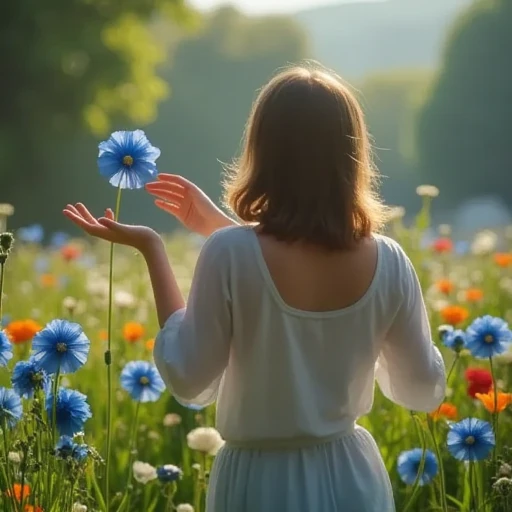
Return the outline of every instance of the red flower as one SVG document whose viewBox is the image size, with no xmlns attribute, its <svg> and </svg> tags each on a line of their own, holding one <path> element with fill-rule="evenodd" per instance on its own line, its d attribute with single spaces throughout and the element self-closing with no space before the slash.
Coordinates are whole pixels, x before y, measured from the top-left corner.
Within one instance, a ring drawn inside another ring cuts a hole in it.
<svg viewBox="0 0 512 512">
<path fill-rule="evenodd" d="M 487 394 L 492 388 L 492 375 L 488 370 L 480 368 L 468 368 L 465 373 L 465 377 L 468 382 L 467 394 L 473 398 L 476 398 L 476 393 L 480 393 Z"/>
<path fill-rule="evenodd" d="M 438 253 L 441 253 L 452 252 L 453 248 L 453 243 L 451 239 L 442 237 L 435 240 L 433 244 L 432 245 L 433 250 Z"/>
<path fill-rule="evenodd" d="M 63 258 L 67 262 L 75 260 L 80 257 L 81 253 L 81 248 L 75 245 L 69 244 L 64 246 L 63 246 L 60 251 Z"/>
</svg>

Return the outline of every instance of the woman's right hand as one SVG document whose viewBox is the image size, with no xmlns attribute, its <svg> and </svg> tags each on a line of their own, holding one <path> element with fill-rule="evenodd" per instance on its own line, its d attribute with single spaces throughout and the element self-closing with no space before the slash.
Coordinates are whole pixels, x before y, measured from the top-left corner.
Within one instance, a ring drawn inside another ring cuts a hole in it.
<svg viewBox="0 0 512 512">
<path fill-rule="evenodd" d="M 179 175 L 159 174 L 158 181 L 149 183 L 145 187 L 148 192 L 157 198 L 155 202 L 156 206 L 176 217 L 185 227 L 191 231 L 207 237 L 217 230 L 229 226 L 237 224 L 224 214 L 202 190 L 190 181 Z"/>
</svg>

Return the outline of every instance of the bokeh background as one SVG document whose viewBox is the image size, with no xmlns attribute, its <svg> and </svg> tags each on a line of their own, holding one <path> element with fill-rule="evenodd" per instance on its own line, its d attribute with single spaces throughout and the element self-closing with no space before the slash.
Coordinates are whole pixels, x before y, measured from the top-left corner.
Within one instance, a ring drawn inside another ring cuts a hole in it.
<svg viewBox="0 0 512 512">
<path fill-rule="evenodd" d="M 352 84 L 363 103 L 374 142 L 377 163 L 383 175 L 382 190 L 387 202 L 414 212 L 420 203 L 413 190 L 422 183 L 435 184 L 441 192 L 433 211 L 435 224 L 449 222 L 456 234 L 488 227 L 495 229 L 512 223 L 508 205 L 512 197 L 511 163 L 509 145 L 512 106 L 512 3 L 508 0 L 386 0 L 382 1 L 286 0 L 233 0 L 231 6 L 208 0 L 3 0 L 0 33 L 2 68 L 0 104 L 0 202 L 13 204 L 16 214 L 8 221 L 11 229 L 35 223 L 43 224 L 46 230 L 73 230 L 60 211 L 67 202 L 84 201 L 97 215 L 114 203 L 115 189 L 104 185 L 96 169 L 97 144 L 116 129 L 144 128 L 153 143 L 162 149 L 159 171 L 182 174 L 200 185 L 216 201 L 221 196 L 222 162 L 230 162 L 238 152 L 244 124 L 257 91 L 279 67 L 309 59 L 319 60 Z M 145 192 L 126 191 L 120 217 L 127 222 L 148 223 L 162 231 L 173 231 L 178 223 L 155 208 Z"/>
</svg>

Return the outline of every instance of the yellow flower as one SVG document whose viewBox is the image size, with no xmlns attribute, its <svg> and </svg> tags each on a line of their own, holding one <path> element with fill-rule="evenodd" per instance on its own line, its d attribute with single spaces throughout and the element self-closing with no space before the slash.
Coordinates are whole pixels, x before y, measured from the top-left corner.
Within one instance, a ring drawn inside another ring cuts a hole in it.
<svg viewBox="0 0 512 512">
<path fill-rule="evenodd" d="M 150 351 L 152 351 L 154 347 L 155 343 L 155 340 L 153 339 L 148 339 L 145 344 L 146 349 Z"/>
<path fill-rule="evenodd" d="M 485 394 L 479 393 L 475 393 L 475 397 L 481 401 L 486 409 L 491 413 L 495 412 L 500 413 L 504 411 L 512 402 L 512 394 L 508 393 L 498 392 L 496 398 L 494 392 L 492 390 Z"/>
</svg>

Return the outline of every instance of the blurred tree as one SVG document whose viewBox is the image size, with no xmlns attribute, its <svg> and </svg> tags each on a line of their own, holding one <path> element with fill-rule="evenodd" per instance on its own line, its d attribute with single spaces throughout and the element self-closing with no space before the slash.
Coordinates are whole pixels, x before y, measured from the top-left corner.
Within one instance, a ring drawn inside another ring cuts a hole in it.
<svg viewBox="0 0 512 512">
<path fill-rule="evenodd" d="M 269 79 L 277 68 L 300 61 L 307 56 L 306 36 L 299 24 L 285 17 L 246 17 L 232 8 L 223 8 L 204 17 L 194 31 L 181 34 L 171 60 L 164 62 L 158 70 L 163 82 L 156 80 L 158 84 L 172 84 L 172 95 L 159 105 L 157 121 L 145 128 L 151 141 L 163 151 L 157 163 L 160 171 L 180 173 L 195 181 L 216 199 L 220 196 L 221 161 L 228 162 L 236 154 L 255 91 Z M 16 174 L 16 187 L 4 188 L 2 200 L 14 201 L 17 211 L 14 219 L 17 226 L 41 220 L 50 229 L 70 229 L 69 223 L 59 212 L 67 202 L 85 201 L 99 215 L 106 206 L 113 206 L 116 191 L 100 177 L 96 169 L 97 140 L 87 134 L 61 130 L 62 138 L 55 138 L 50 150 L 43 154 L 30 148 L 35 164 L 42 164 L 30 178 L 31 192 L 19 186 L 26 178 L 23 173 Z M 123 193 L 121 217 L 124 221 L 148 223 L 159 229 L 168 229 L 176 226 L 169 216 L 154 207 L 150 196 L 141 191 L 127 191 Z M 93 107 L 86 107 L 86 112 L 110 108 L 111 129 L 133 128 L 150 119 L 155 112 L 149 107 L 151 116 L 142 119 L 135 116 L 120 123 L 124 108 L 127 113 L 147 112 L 146 107 L 138 107 L 131 101 L 115 104 L 123 90 L 122 84 L 113 87 L 100 89 Z M 168 26 L 152 20 L 158 38 L 170 39 Z M 142 41 L 130 48 L 142 61 L 145 57 Z M 142 82 L 148 72 L 134 63 L 134 72 Z M 110 77 L 109 66 L 119 66 L 119 59 L 112 56 L 112 62 L 103 71 Z M 33 135 L 43 137 L 40 142 L 47 140 L 45 130 L 38 130 Z M 47 107 L 45 115 L 53 116 L 54 109 Z M 65 114 L 65 109 L 57 103 L 56 110 Z M 77 90 L 60 91 L 75 95 Z M 96 81 L 106 78 L 100 73 Z M 112 71 L 112 84 L 117 75 Z M 101 57 L 106 61 L 109 53 Z M 4 167 L 4 180 L 8 169 Z M 68 127 L 74 126 L 70 120 Z"/>
<path fill-rule="evenodd" d="M 182 174 L 197 183 L 215 199 L 219 198 L 221 191 L 222 162 L 230 162 L 238 150 L 245 123 L 257 90 L 272 76 L 277 69 L 292 63 L 297 63 L 307 57 L 307 43 L 306 36 L 299 24 L 291 19 L 283 17 L 247 17 L 232 8 L 226 7 L 215 12 L 205 20 L 201 31 L 180 44 L 174 56 L 173 65 L 163 75 L 173 84 L 173 98 L 162 105 L 158 121 L 147 129 L 152 141 L 164 149 L 159 166 L 162 171 Z"/>
<path fill-rule="evenodd" d="M 419 98 L 423 97 L 431 80 L 431 73 L 425 70 L 405 69 L 370 75 L 360 86 L 360 95 L 373 141 L 375 158 L 375 162 L 382 174 L 382 194 L 388 203 L 404 206 L 408 209 L 416 205 L 414 193 L 416 186 L 420 184 L 420 178 L 410 157 L 414 124 L 415 106 Z"/>
<path fill-rule="evenodd" d="M 420 113 L 417 133 L 418 157 L 424 180 L 441 187 L 440 203 L 445 205 L 477 195 L 495 195 L 507 200 L 512 199 L 509 144 L 512 109 L 511 93 L 512 89 L 512 2 L 508 0 L 477 0 L 457 22 L 447 43 L 443 65 L 432 91 Z"/>
<path fill-rule="evenodd" d="M 87 133 L 104 136 L 115 125 L 122 122 L 134 125 L 143 125 L 155 120 L 158 103 L 167 96 L 168 84 L 155 74 L 157 65 L 165 59 L 165 48 L 155 40 L 148 24 L 156 16 L 166 16 L 181 25 L 194 20 L 194 14 L 185 5 L 185 0 L 49 0 L 43 2 L 32 0 L 3 0 L 5 15 L 0 17 L 0 49 L 3 55 L 2 92 L 0 99 L 0 133 L 2 200 L 14 202 L 21 216 L 17 220 L 30 220 L 24 213 L 26 203 L 44 204 L 41 194 L 49 192 L 48 180 L 58 180 L 53 155 L 60 154 L 67 173 L 73 173 L 77 166 L 67 147 Z"/>
</svg>

